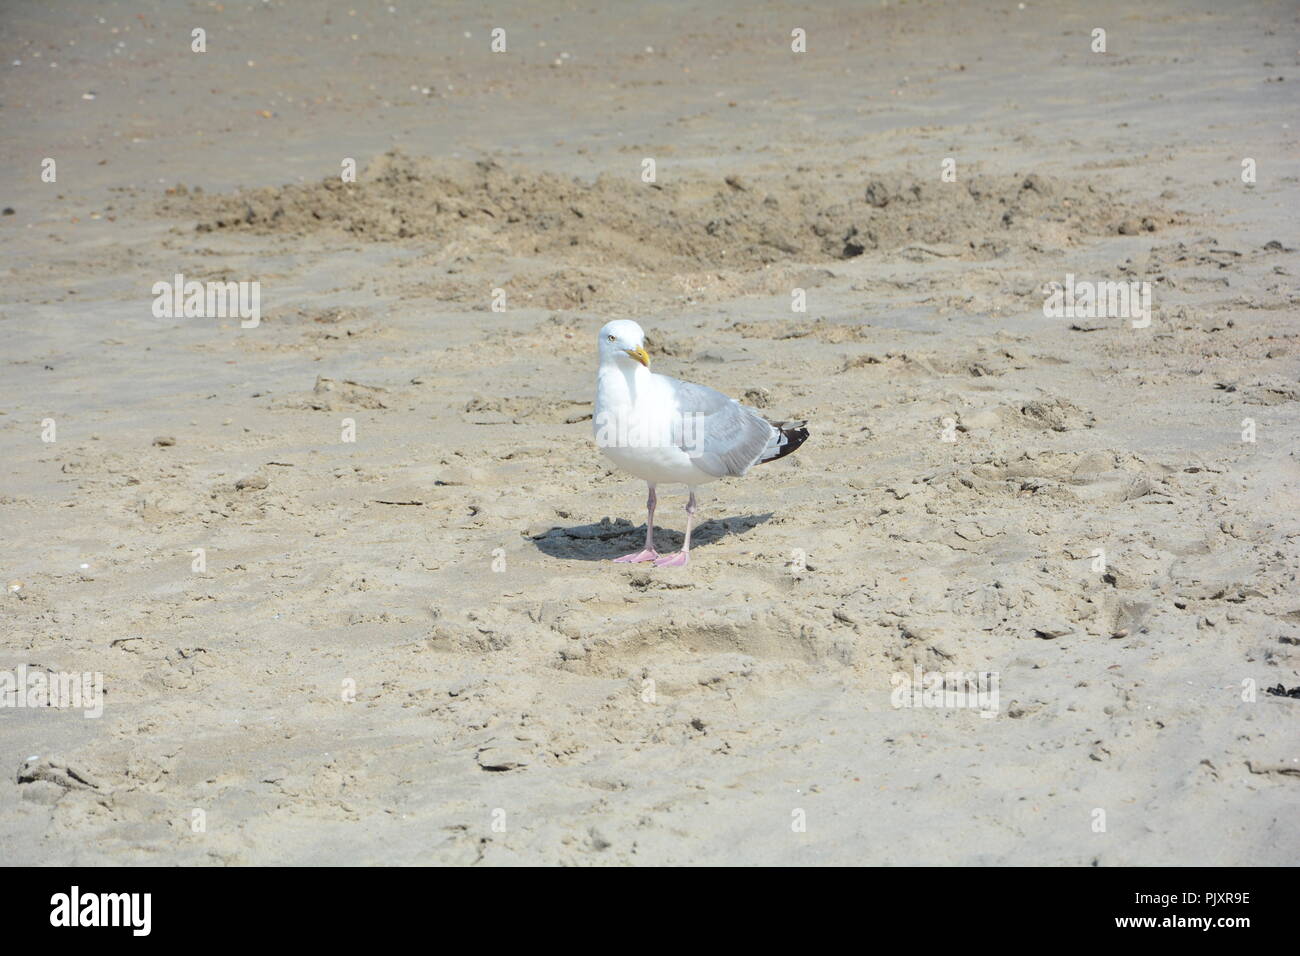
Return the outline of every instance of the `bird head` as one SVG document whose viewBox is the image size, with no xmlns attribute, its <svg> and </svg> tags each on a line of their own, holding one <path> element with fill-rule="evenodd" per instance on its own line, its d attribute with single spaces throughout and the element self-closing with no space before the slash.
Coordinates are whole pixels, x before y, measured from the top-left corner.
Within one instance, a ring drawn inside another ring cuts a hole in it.
<svg viewBox="0 0 1300 956">
<path fill-rule="evenodd" d="M 599 333 L 598 346 L 601 364 L 634 362 L 649 368 L 650 358 L 645 349 L 645 334 L 636 322 L 629 320 L 613 320 L 602 327 Z"/>
</svg>

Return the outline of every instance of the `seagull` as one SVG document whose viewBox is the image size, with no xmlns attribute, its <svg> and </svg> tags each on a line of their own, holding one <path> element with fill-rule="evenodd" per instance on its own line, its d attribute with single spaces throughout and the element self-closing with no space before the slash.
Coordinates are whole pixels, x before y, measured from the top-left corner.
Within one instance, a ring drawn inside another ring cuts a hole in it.
<svg viewBox="0 0 1300 956">
<path fill-rule="evenodd" d="M 684 382 L 650 371 L 643 329 L 632 320 L 613 320 L 602 327 L 598 339 L 599 364 L 592 425 L 598 447 L 616 466 L 648 483 L 646 546 L 640 551 L 613 559 L 624 564 L 652 561 L 659 567 L 680 567 L 688 565 L 692 525 L 696 509 L 696 487 L 724 477 L 743 476 L 755 464 L 779 459 L 797 450 L 809 436 L 804 421 L 771 423 L 752 409 L 707 386 Z M 660 556 L 654 545 L 653 529 L 657 484 L 685 484 L 689 492 L 685 538 L 680 552 Z"/>
</svg>

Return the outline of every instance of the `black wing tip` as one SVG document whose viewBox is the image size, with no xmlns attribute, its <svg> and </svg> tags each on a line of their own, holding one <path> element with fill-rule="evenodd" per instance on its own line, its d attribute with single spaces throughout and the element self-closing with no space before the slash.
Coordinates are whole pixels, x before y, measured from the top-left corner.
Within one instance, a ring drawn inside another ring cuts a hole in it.
<svg viewBox="0 0 1300 956">
<path fill-rule="evenodd" d="M 780 433 L 781 437 L 776 454 L 762 460 L 762 462 L 775 461 L 795 452 L 808 438 L 810 433 L 806 427 L 807 421 L 772 423 Z"/>
</svg>

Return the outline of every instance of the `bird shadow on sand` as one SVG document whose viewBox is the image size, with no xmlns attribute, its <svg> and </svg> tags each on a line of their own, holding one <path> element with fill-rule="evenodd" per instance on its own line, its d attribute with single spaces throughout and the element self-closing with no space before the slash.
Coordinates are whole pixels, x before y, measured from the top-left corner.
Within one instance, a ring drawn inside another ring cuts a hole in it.
<svg viewBox="0 0 1300 956">
<path fill-rule="evenodd" d="M 626 519 L 611 520 L 605 517 L 600 523 L 566 527 L 554 527 L 532 540 L 538 549 L 549 556 L 572 560 L 605 561 L 639 550 L 644 544 L 645 524 L 634 525 Z M 691 553 L 728 536 L 746 533 L 772 518 L 772 513 L 706 520 L 692 530 Z M 684 519 L 679 521 L 683 530 L 675 530 L 655 525 L 655 545 L 662 555 L 679 550 L 684 540 Z"/>
</svg>

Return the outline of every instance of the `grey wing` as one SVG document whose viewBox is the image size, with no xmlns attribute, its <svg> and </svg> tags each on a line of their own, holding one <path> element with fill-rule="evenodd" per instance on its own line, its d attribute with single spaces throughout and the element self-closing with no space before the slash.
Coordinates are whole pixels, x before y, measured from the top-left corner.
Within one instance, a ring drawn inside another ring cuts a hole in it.
<svg viewBox="0 0 1300 956">
<path fill-rule="evenodd" d="M 761 457 L 776 433 L 775 429 L 757 413 L 714 389 L 699 385 L 672 380 L 679 416 L 673 426 L 674 444 L 686 451 L 696 466 L 707 473 L 719 477 L 744 475 Z"/>
</svg>

